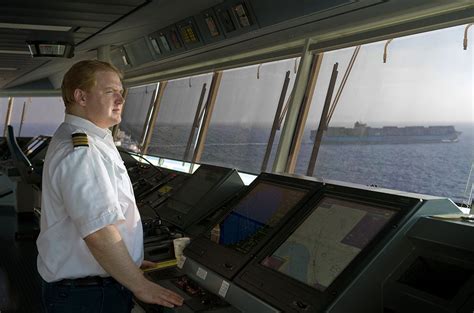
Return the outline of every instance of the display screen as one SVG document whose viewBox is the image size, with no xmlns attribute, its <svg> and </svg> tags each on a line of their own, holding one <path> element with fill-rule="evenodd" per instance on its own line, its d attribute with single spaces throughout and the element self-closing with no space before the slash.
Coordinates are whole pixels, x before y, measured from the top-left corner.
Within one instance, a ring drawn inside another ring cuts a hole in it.
<svg viewBox="0 0 474 313">
<path fill-rule="evenodd" d="M 215 226 L 210 235 L 211 240 L 221 245 L 228 247 L 245 254 L 247 253 L 262 240 L 271 229 L 276 226 L 285 215 L 306 195 L 308 191 L 304 189 L 300 189 L 269 182 L 260 182 L 235 205 L 230 213 L 220 224 Z"/>
<path fill-rule="evenodd" d="M 200 199 L 208 193 L 224 176 L 227 173 L 228 169 L 216 167 L 201 166 L 175 193 L 168 201 L 167 207 L 183 213 L 188 213 L 190 209 L 198 203 Z"/>
<path fill-rule="evenodd" d="M 266 257 L 260 264 L 280 272 L 321 291 L 325 290 L 363 249 L 367 246 L 395 215 L 395 210 L 333 198 L 325 197 L 319 203 L 312 213 L 288 238 L 272 255 Z"/>
<path fill-rule="evenodd" d="M 185 43 L 189 44 L 199 42 L 199 39 L 193 26 L 190 22 L 189 24 L 181 25 L 179 28 L 181 35 L 181 37 Z"/>
</svg>

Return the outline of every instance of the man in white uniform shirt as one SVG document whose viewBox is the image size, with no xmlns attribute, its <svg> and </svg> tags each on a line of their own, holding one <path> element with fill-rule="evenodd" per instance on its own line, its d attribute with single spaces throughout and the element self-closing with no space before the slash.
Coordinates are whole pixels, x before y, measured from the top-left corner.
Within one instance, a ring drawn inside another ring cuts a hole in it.
<svg viewBox="0 0 474 313">
<path fill-rule="evenodd" d="M 141 221 L 136 205 L 130 180 L 121 158 L 114 144 L 109 127 L 120 123 L 123 104 L 121 74 L 116 68 L 105 62 L 90 60 L 75 63 L 65 75 L 62 84 L 62 94 L 66 109 L 65 121 L 60 126 L 51 140 L 46 157 L 43 171 L 41 229 L 37 242 L 38 252 L 38 270 L 43 280 L 42 297 L 46 312 L 84 312 L 111 313 L 130 312 L 132 307 L 132 294 L 142 301 L 171 307 L 181 305 L 183 300 L 179 295 L 147 280 L 139 267 L 149 265 L 143 258 L 143 235 Z"/>
</svg>

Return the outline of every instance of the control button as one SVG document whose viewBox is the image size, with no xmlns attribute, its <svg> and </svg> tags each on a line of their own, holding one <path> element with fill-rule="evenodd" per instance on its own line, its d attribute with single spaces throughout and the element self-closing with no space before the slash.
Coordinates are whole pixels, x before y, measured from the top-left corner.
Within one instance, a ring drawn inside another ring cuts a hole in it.
<svg viewBox="0 0 474 313">
<path fill-rule="evenodd" d="M 292 303 L 295 305 L 300 309 L 305 310 L 308 308 L 308 304 L 305 303 L 301 301 L 296 301 Z"/>
</svg>

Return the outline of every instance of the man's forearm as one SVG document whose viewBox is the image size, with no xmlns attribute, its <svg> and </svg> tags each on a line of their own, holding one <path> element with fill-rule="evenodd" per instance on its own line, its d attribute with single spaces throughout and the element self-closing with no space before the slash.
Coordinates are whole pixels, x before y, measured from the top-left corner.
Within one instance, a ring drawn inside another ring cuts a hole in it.
<svg viewBox="0 0 474 313">
<path fill-rule="evenodd" d="M 130 290 L 139 299 L 147 303 L 157 304 L 172 307 L 176 305 L 182 305 L 183 299 L 181 296 L 146 279 L 141 271 L 131 258 L 129 253 L 116 226 L 109 225 L 88 236 L 84 239 L 93 256 L 104 269 L 121 284 Z"/>
<path fill-rule="evenodd" d="M 98 262 L 104 269 L 107 272 L 119 282 L 134 293 L 144 286 L 145 279 L 141 271 L 132 260 L 119 232 L 115 225 L 109 225 L 84 238 L 87 245 L 92 254 Z"/>
</svg>

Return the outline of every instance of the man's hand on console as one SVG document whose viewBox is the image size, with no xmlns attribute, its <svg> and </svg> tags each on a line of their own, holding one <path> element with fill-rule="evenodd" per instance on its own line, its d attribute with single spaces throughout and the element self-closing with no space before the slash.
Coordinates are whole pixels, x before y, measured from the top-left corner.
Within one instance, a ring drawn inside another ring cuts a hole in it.
<svg viewBox="0 0 474 313">
<path fill-rule="evenodd" d="M 150 281 L 146 281 L 148 282 L 140 288 L 140 290 L 133 291 L 135 297 L 142 301 L 146 303 L 156 304 L 168 307 L 181 306 L 183 303 L 183 298 L 179 295 L 172 291 L 162 287 L 161 286 Z"/>
</svg>

